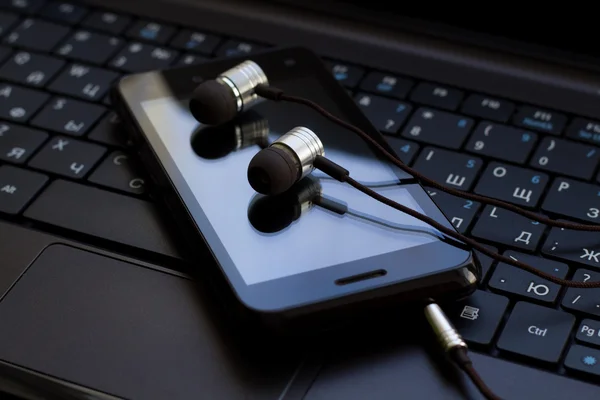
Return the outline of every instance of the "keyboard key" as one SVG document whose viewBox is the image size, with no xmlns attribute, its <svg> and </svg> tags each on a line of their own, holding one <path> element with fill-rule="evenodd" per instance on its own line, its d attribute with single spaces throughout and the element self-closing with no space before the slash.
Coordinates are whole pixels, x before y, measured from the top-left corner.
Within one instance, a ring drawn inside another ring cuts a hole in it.
<svg viewBox="0 0 600 400">
<path fill-rule="evenodd" d="M 547 175 L 542 173 L 527 169 L 494 162 L 490 162 L 484 172 L 475 188 L 475 193 L 517 204 L 518 206 L 533 207 L 537 205 L 549 179 Z"/>
<path fill-rule="evenodd" d="M 462 116 L 441 111 L 424 108 L 419 108 L 413 115 L 408 124 L 402 132 L 402 136 L 406 138 L 453 149 L 459 149 L 462 145 L 470 131 L 473 125 L 473 120 Z"/>
<path fill-rule="evenodd" d="M 532 300 L 543 304 L 550 305 L 555 303 L 562 287 L 558 285 L 524 270 L 505 263 L 499 263 L 496 267 L 494 272 L 488 284 L 490 288 L 494 291 Z M 544 272 L 560 278 L 566 278 L 569 271 L 568 265 L 563 263 L 543 258 L 509 250 L 503 253 L 506 256 L 527 263 Z"/>
<path fill-rule="evenodd" d="M 457 230 L 461 233 L 465 233 L 471 224 L 481 205 L 480 203 L 460 198 L 432 188 L 427 188 L 427 192 L 432 199 Z"/>
<path fill-rule="evenodd" d="M 366 92 L 388 96 L 401 99 L 406 97 L 414 82 L 408 79 L 398 77 L 393 75 L 380 72 L 370 72 L 360 84 L 360 89 Z"/>
<path fill-rule="evenodd" d="M 133 163 L 129 156 L 119 150 L 109 155 L 92 174 L 89 179 L 89 181 L 100 185 L 135 194 L 143 194 L 145 190 L 145 181 L 139 173 L 137 165 Z"/>
<path fill-rule="evenodd" d="M 463 337 L 468 342 L 486 346 L 491 344 L 494 336 L 502 320 L 509 303 L 508 299 L 502 296 L 478 290 L 469 297 L 463 300 L 453 303 L 445 308 L 446 313 L 453 323 L 455 327 Z"/>
<path fill-rule="evenodd" d="M 21 122 L 27 121 L 50 97 L 47 93 L 40 92 L 36 90 L 28 89 L 8 84 L 0 84 L 0 118 Z"/>
<path fill-rule="evenodd" d="M 596 232 L 590 232 L 570 230 L 566 230 L 562 228 L 552 228 L 545 242 L 542 253 L 551 257 L 559 259 L 568 262 L 583 264 L 600 270 L 600 235 Z"/>
<path fill-rule="evenodd" d="M 92 167 L 98 162 L 105 152 L 105 148 L 98 145 L 84 142 L 70 138 L 62 137 L 54 137 L 51 141 L 46 144 L 39 153 L 37 153 L 29 163 L 31 167 L 64 176 L 79 179 L 83 178 Z"/>
<path fill-rule="evenodd" d="M 492 265 L 495 263 L 495 260 L 475 249 L 475 253 L 480 262 L 482 271 L 481 278 L 479 282 L 480 285 L 486 282 L 487 278 L 490 274 Z M 483 246 L 496 253 L 498 252 L 498 248 L 488 245 L 483 245 Z"/>
<path fill-rule="evenodd" d="M 65 65 L 64 61 L 48 56 L 21 51 L 17 53 L 6 62 L 0 69 L 0 78 L 36 87 L 42 87 Z"/>
<path fill-rule="evenodd" d="M 48 87 L 52 91 L 77 97 L 85 100 L 98 101 L 107 93 L 114 81 L 120 77 L 118 73 L 99 68 L 78 64 L 72 64 L 62 72 Z"/>
<path fill-rule="evenodd" d="M 542 205 L 542 210 L 552 213 L 581 220 L 589 221 L 593 223 L 600 221 L 600 186 L 593 185 L 563 178 L 557 178 L 552 185 Z"/>
<path fill-rule="evenodd" d="M 365 72 L 363 68 L 334 61 L 326 61 L 325 64 L 330 70 L 336 80 L 341 84 L 349 88 L 353 88 L 357 86 L 360 80 L 363 76 Z"/>
<path fill-rule="evenodd" d="M 216 57 L 227 57 L 240 56 L 253 53 L 261 50 L 266 49 L 266 46 L 255 43 L 230 39 L 226 41 L 223 45 L 221 45 L 216 53 Z"/>
<path fill-rule="evenodd" d="M 600 347 L 600 321 L 597 321 L 589 319 L 584 319 L 580 324 L 579 328 L 576 332 L 576 340 L 583 343 L 594 346 Z"/>
<path fill-rule="evenodd" d="M 24 215 L 28 218 L 121 244 L 172 257 L 178 257 L 172 243 L 165 225 L 161 223 L 160 217 L 155 207 L 149 202 L 136 198 L 107 191 L 100 189 L 62 180 L 58 180 L 51 183 L 47 189 L 26 209 Z"/>
<path fill-rule="evenodd" d="M 410 97 L 411 100 L 421 104 L 444 109 L 449 110 L 456 110 L 463 97 L 463 92 L 457 89 L 450 88 L 428 83 L 419 83 L 413 91 Z"/>
<path fill-rule="evenodd" d="M 75 32 L 67 38 L 66 42 L 59 47 L 55 52 L 56 54 L 70 58 L 97 64 L 103 64 L 109 60 L 124 44 L 123 40 L 119 38 L 83 30 L 80 30 Z"/>
<path fill-rule="evenodd" d="M 517 302 L 499 339 L 497 345 L 499 349 L 522 356 L 529 357 L 541 361 L 554 364 L 558 363 L 575 322 L 575 317 L 567 313 L 524 302 Z"/>
<path fill-rule="evenodd" d="M 44 132 L 18 125 L 7 123 L 0 123 L 0 160 L 2 160 L 20 164 L 25 162 L 45 141 L 49 136 Z"/>
<path fill-rule="evenodd" d="M 595 147 L 583 144 L 575 143 L 561 139 L 546 137 L 541 142 L 530 163 L 533 167 L 574 177 L 584 179 L 591 179 L 600 160 L 600 151 Z M 577 160 L 577 162 L 572 161 Z"/>
<path fill-rule="evenodd" d="M 491 242 L 521 249 L 530 252 L 535 251 L 541 239 L 546 226 L 530 220 L 522 216 L 503 209 L 488 205 L 485 208 L 471 231 L 472 236 Z"/>
<path fill-rule="evenodd" d="M 56 21 L 71 24 L 75 24 L 82 20 L 87 12 L 87 8 L 73 3 L 61 1 L 52 1 L 45 6 L 40 13 L 42 17 Z"/>
<path fill-rule="evenodd" d="M 567 137 L 577 140 L 598 145 L 600 142 L 600 122 L 579 118 L 575 118 L 572 122 L 567 130 Z"/>
<path fill-rule="evenodd" d="M 56 97 L 32 120 L 31 124 L 37 127 L 75 136 L 80 136 L 86 133 L 89 128 L 102 116 L 106 109 L 103 106 L 92 104 L 66 98 Z"/>
<path fill-rule="evenodd" d="M 569 288 L 564 297 L 562 303 L 563 308 L 572 312 L 588 317 L 600 318 L 600 289 L 591 289 Z M 573 281 L 594 282 L 600 280 L 600 273 L 584 269 L 577 270 L 572 279 Z"/>
<path fill-rule="evenodd" d="M 386 136 L 385 138 L 387 142 L 390 146 L 396 153 L 403 163 L 408 165 L 411 164 L 418 151 L 420 146 L 418 144 L 401 139 L 396 137 Z"/>
<path fill-rule="evenodd" d="M 470 190 L 476 176 L 483 165 L 483 161 L 479 158 L 446 150 L 429 147 L 423 149 L 413 167 L 423 174 L 439 183 L 449 187 L 457 188 L 463 190 Z"/>
<path fill-rule="evenodd" d="M 175 32 L 175 28 L 171 26 L 155 22 L 144 20 L 142 20 L 137 22 L 126 31 L 125 36 L 131 39 L 150 41 L 159 44 L 165 44 L 172 37 Z"/>
<path fill-rule="evenodd" d="M 15 167 L 5 165 L 0 167 L 0 212 L 11 214 L 18 214 L 33 198 L 43 187 L 48 180 L 48 176 L 34 172 Z"/>
<path fill-rule="evenodd" d="M 507 122 L 514 111 L 515 105 L 511 102 L 490 97 L 478 94 L 470 94 L 463 104 L 461 110 L 463 113 L 485 119 L 501 122 Z"/>
<path fill-rule="evenodd" d="M 209 59 L 208 57 L 192 54 L 183 54 L 179 59 L 176 64 L 176 66 L 182 66 L 197 65 L 205 62 Z"/>
<path fill-rule="evenodd" d="M 36 19 L 26 19 L 13 30 L 9 35 L 5 37 L 4 42 L 16 46 L 40 51 L 49 52 L 68 34 L 69 28 L 57 24 Z"/>
<path fill-rule="evenodd" d="M 520 164 L 525 163 L 537 140 L 537 135 L 534 133 L 499 124 L 487 122 L 480 122 L 466 145 L 466 150 L 473 153 Z"/>
<path fill-rule="evenodd" d="M 111 12 L 96 11 L 88 15 L 88 17 L 80 24 L 85 27 L 90 28 L 111 34 L 117 35 L 123 32 L 125 28 L 129 25 L 131 18 L 127 16 L 118 14 Z"/>
<path fill-rule="evenodd" d="M 184 29 L 171 41 L 170 46 L 183 51 L 207 55 L 211 55 L 215 51 L 221 40 L 220 38 L 214 35 Z"/>
<path fill-rule="evenodd" d="M 404 123 L 412 110 L 412 106 L 406 103 L 373 95 L 362 93 L 356 95 L 356 102 L 375 127 L 383 133 L 395 134 Z"/>
<path fill-rule="evenodd" d="M 97 124 L 89 135 L 89 139 L 112 146 L 124 148 L 128 146 L 129 139 L 125 128 L 120 118 L 113 112 L 108 114 Z"/>
<path fill-rule="evenodd" d="M 583 346 L 577 345 L 573 345 L 568 352 L 565 361 L 565 367 L 573 372 L 584 373 L 593 376 L 597 379 L 600 377 L 600 351 Z"/>
<path fill-rule="evenodd" d="M 158 69 L 163 69 L 171 65 L 178 55 L 176 51 L 164 48 L 134 42 L 130 44 L 125 48 L 110 62 L 109 66 L 128 72 L 140 72 Z"/>
<path fill-rule="evenodd" d="M 567 119 L 565 115 L 551 111 L 541 109 L 529 106 L 522 106 L 513 119 L 514 123 L 525 128 L 532 129 L 551 134 L 558 135 L 562 132 L 566 123 Z"/>
<path fill-rule="evenodd" d="M 17 23 L 18 19 L 19 19 L 17 15 L 11 13 L 1 12 L 0 10 L 0 36 L 4 35 L 7 32 Z"/>
<path fill-rule="evenodd" d="M 31 14 L 39 10 L 46 1 L 47 0 L 0 0 L 0 8 L 4 8 L 9 9 L 23 13 Z"/>
</svg>

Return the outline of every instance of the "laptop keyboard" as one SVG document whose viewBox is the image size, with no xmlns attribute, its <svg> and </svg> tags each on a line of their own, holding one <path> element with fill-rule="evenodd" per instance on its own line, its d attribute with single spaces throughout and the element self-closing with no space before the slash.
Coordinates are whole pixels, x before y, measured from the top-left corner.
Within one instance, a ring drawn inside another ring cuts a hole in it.
<svg viewBox="0 0 600 400">
<path fill-rule="evenodd" d="M 117 244 L 133 250 L 175 255 L 156 229 L 154 207 L 146 195 L 144 174 L 127 150 L 127 138 L 106 97 L 110 85 L 123 74 L 200 63 L 211 58 L 249 53 L 270 46 L 240 39 L 61 1 L 31 0 L 0 0 L 0 218 L 14 222 L 91 240 L 109 246 Z M 366 115 L 383 134 L 405 163 L 447 186 L 501 199 L 557 218 L 596 223 L 600 221 L 600 173 L 600 122 L 432 82 L 426 82 L 323 57 L 336 79 L 347 88 Z M 509 265 L 481 256 L 484 275 L 477 292 L 471 298 L 445 307 L 470 345 L 485 353 L 592 381 L 600 378 L 600 289 L 567 289 Z M 600 279 L 600 241 L 597 233 L 568 231 L 544 226 L 507 211 L 429 189 L 430 194 L 459 232 L 467 234 L 508 256 L 521 260 L 559 277 L 584 281 Z"/>
</svg>

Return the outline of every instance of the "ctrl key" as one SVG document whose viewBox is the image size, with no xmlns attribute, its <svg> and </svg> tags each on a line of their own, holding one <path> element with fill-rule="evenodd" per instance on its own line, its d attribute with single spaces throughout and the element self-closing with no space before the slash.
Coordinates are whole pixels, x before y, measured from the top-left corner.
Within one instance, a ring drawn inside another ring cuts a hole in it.
<svg viewBox="0 0 600 400">
<path fill-rule="evenodd" d="M 598 350 L 579 345 L 573 345 L 570 349 L 565 359 L 565 367 L 570 371 L 588 374 L 592 375 L 596 377 L 600 377 L 600 351 Z"/>
</svg>

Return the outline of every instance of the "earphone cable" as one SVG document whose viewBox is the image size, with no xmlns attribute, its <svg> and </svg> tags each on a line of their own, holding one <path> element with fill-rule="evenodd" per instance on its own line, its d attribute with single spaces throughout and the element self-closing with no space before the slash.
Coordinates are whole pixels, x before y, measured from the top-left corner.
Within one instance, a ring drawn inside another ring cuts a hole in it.
<svg viewBox="0 0 600 400">
<path fill-rule="evenodd" d="M 331 121 L 357 134 L 371 144 L 391 162 L 396 166 L 405 172 L 413 176 L 422 183 L 452 195 L 505 209 L 546 225 L 553 227 L 583 231 L 600 232 L 600 225 L 595 225 L 575 223 L 555 220 L 524 209 L 504 201 L 447 187 L 426 176 L 405 164 L 395 156 L 389 152 L 373 138 L 357 127 L 335 116 L 311 100 L 304 98 L 285 94 L 283 91 L 274 87 L 263 85 L 258 85 L 255 89 L 256 94 L 267 99 L 278 101 L 284 101 L 304 105 L 314 110 Z"/>
</svg>

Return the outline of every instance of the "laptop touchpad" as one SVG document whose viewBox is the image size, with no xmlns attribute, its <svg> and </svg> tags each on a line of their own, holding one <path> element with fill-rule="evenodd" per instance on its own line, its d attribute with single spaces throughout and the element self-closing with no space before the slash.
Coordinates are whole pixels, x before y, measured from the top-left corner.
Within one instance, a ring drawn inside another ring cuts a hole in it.
<svg viewBox="0 0 600 400">
<path fill-rule="evenodd" d="M 203 398 L 219 398 L 278 397 L 297 365 L 288 359 L 270 363 L 263 358 L 262 362 L 248 362 L 253 368 L 244 368 L 231 344 L 209 315 L 194 283 L 187 279 L 62 245 L 52 245 L 45 250 L 0 304 L 0 359 L 36 371 L 121 397 L 150 399 Z"/>
</svg>

